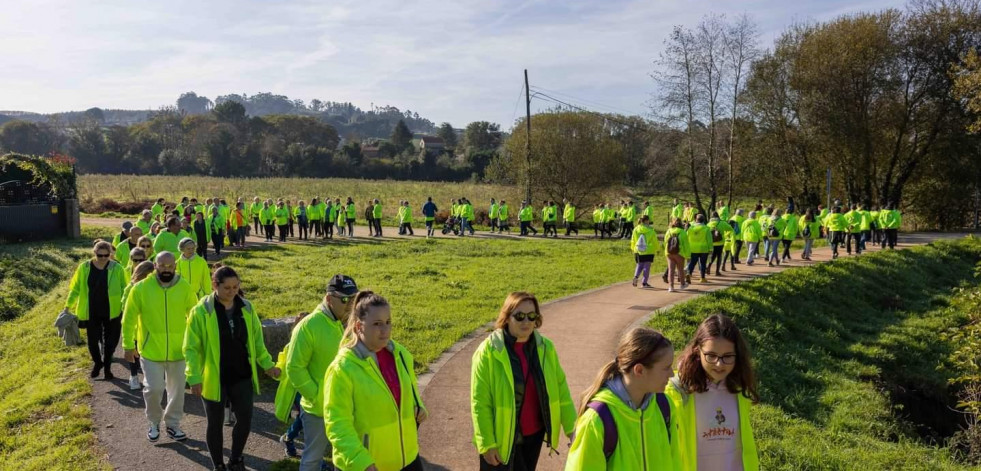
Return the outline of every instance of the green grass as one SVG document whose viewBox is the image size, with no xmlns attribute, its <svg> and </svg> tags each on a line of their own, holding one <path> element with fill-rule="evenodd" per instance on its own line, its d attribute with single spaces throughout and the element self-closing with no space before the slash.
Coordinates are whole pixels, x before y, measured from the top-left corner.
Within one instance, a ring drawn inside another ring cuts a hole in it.
<svg viewBox="0 0 981 471">
<path fill-rule="evenodd" d="M 428 239 L 349 242 L 342 239 L 324 246 L 282 245 L 231 254 L 224 262 L 239 271 L 245 289 L 262 317 L 283 317 L 314 309 L 322 297 L 329 277 L 338 272 L 352 276 L 361 288 L 375 291 L 386 297 L 393 306 L 394 338 L 405 344 L 413 353 L 420 371 L 455 342 L 481 325 L 493 320 L 508 293 L 517 290 L 531 291 L 544 301 L 631 278 L 634 264 L 626 242 L 593 241 L 589 240 L 491 239 Z M 658 257 L 654 270 L 664 269 L 664 261 Z"/>
<path fill-rule="evenodd" d="M 86 400 L 92 391 L 85 375 L 88 354 L 84 347 L 70 349 L 64 346 L 56 335 L 53 321 L 62 308 L 67 290 L 67 280 L 77 263 L 89 253 L 92 239 L 103 234 L 97 229 L 83 228 L 83 239 L 23 244 L 11 244 L 0 247 L 0 298 L 16 302 L 4 305 L 6 320 L 0 323 L 0 360 L 4 364 L 0 380 L 0 469 L 34 470 L 39 469 L 90 470 L 112 469 L 98 456 L 90 409 Z"/>
<path fill-rule="evenodd" d="M 667 335 L 679 350 L 688 341 L 700 321 L 711 313 L 726 312 L 736 320 L 754 351 L 762 402 L 752 417 L 764 469 L 808 470 L 871 469 L 968 469 L 954 461 L 951 449 L 929 443 L 932 430 L 912 422 L 930 425 L 930 415 L 894 402 L 888 391 L 912 391 L 920 398 L 925 409 L 949 398 L 948 381 L 957 375 L 948 362 L 955 347 L 940 334 L 967 323 L 967 316 L 947 307 L 956 288 L 972 280 L 975 264 L 981 256 L 981 241 L 971 238 L 956 242 L 940 242 L 903 251 L 885 251 L 808 268 L 794 269 L 760 280 L 751 281 L 687 302 L 655 317 L 649 324 Z"/>
</svg>

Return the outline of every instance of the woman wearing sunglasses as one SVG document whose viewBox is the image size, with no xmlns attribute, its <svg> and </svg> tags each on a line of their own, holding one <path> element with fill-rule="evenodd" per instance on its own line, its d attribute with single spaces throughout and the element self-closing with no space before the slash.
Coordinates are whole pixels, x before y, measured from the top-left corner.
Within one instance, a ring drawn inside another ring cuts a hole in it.
<svg viewBox="0 0 981 471">
<path fill-rule="evenodd" d="M 571 438 L 576 418 L 576 413 L 564 372 L 558 360 L 554 345 L 536 330 L 543 324 L 538 300 L 530 293 L 513 292 L 505 300 L 495 324 L 495 330 L 477 349 L 473 356 L 471 382 L 471 410 L 474 428 L 474 443 L 479 454 L 479 470 L 535 470 L 543 444 L 553 450 L 557 449 L 562 431 Z"/>
<path fill-rule="evenodd" d="M 64 309 L 77 315 L 79 320 L 87 329 L 88 348 L 93 362 L 93 367 L 90 376 L 95 379 L 102 370 L 106 380 L 114 379 L 111 369 L 112 356 L 119 341 L 121 330 L 122 297 L 127 281 L 122 266 L 117 262 L 109 259 L 112 249 L 111 243 L 100 239 L 95 242 L 93 249 L 93 258 L 82 262 L 75 271 L 70 283 L 70 288 Z"/>
</svg>

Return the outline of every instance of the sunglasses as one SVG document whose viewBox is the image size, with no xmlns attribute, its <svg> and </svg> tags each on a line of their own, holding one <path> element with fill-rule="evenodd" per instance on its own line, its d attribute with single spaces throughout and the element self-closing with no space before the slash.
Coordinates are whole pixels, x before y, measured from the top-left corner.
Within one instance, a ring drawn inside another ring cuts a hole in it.
<svg viewBox="0 0 981 471">
<path fill-rule="evenodd" d="M 97 253 L 96 256 L 98 258 L 107 258 L 111 255 L 107 253 Z"/>
<path fill-rule="evenodd" d="M 340 296 L 333 294 L 331 294 L 331 296 L 339 300 L 342 304 L 345 304 L 353 297 L 349 296 Z"/>
<path fill-rule="evenodd" d="M 510 316 L 517 321 L 521 322 L 526 320 L 533 322 L 538 320 L 542 316 L 536 312 L 523 313 L 521 312 L 516 312 Z"/>
<path fill-rule="evenodd" d="M 145 261 L 147 259 L 136 258 L 132 258 L 131 261 L 135 264 L 141 263 Z"/>
</svg>

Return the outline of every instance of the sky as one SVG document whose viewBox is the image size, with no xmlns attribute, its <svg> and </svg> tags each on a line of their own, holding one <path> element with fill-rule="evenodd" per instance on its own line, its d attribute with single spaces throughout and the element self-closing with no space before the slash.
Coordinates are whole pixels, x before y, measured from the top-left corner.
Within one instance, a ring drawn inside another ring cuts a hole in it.
<svg viewBox="0 0 981 471">
<path fill-rule="evenodd" d="M 364 109 L 386 105 L 411 110 L 437 123 L 447 121 L 459 129 L 478 119 L 499 123 L 506 131 L 523 112 L 523 70 L 528 68 L 531 87 L 593 110 L 649 116 L 654 85 L 650 74 L 673 25 L 695 26 L 706 14 L 747 15 L 759 26 L 761 47 L 767 48 L 790 23 L 828 20 L 843 14 L 903 7 L 905 2 L 881 0 L 755 0 L 751 1 L 653 0 L 472 1 L 274 0 L 151 1 L 133 0 L 83 1 L 33 0 L 6 5 L 0 19 L 0 63 L 5 72 L 0 77 L 0 109 L 49 113 L 98 107 L 106 109 L 155 109 L 174 104 L 180 94 L 189 90 L 213 99 L 222 94 L 271 92 L 295 99 L 350 102 Z M 533 98 L 532 111 L 548 108 L 552 104 Z"/>
</svg>

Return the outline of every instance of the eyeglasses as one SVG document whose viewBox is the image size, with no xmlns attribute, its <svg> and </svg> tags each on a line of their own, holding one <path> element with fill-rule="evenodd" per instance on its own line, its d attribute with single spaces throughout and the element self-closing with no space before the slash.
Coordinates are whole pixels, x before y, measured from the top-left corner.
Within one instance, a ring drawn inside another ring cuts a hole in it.
<svg viewBox="0 0 981 471">
<path fill-rule="evenodd" d="M 731 365 L 735 363 L 737 356 L 736 354 L 729 354 L 720 356 L 714 353 L 707 353 L 703 351 L 701 353 L 703 356 L 705 361 L 712 364 L 718 364 L 721 360 L 721 364 L 727 365 Z"/>
<path fill-rule="evenodd" d="M 537 321 L 541 316 L 536 312 L 523 313 L 521 312 L 516 312 L 510 316 L 517 321 L 521 322 L 527 320 L 531 322 Z"/>
<path fill-rule="evenodd" d="M 96 256 L 98 258 L 107 258 L 111 255 L 107 253 L 97 253 Z"/>
<path fill-rule="evenodd" d="M 151 245 L 147 244 L 148 245 L 140 245 L 140 248 L 144 249 L 148 249 L 151 248 Z"/>
<path fill-rule="evenodd" d="M 135 264 L 141 263 L 145 261 L 145 259 L 136 258 L 132 258 L 131 261 L 132 262 Z"/>
<path fill-rule="evenodd" d="M 349 296 L 339 296 L 335 294 L 331 294 L 331 296 L 339 300 L 342 304 L 345 304 L 353 297 Z"/>
</svg>

